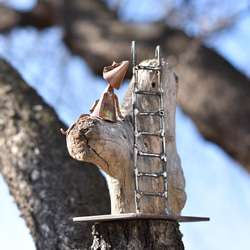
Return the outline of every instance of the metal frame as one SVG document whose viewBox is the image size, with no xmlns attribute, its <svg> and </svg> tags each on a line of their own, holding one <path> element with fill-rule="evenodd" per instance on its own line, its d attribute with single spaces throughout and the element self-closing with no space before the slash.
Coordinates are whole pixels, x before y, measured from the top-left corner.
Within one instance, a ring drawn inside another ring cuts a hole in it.
<svg viewBox="0 0 250 250">
<path fill-rule="evenodd" d="M 132 97 L 133 112 L 134 134 L 134 161 L 133 159 L 135 178 L 135 193 L 136 213 L 139 214 L 141 213 L 140 201 L 143 196 L 153 196 L 164 197 L 164 214 L 169 215 L 168 206 L 168 198 L 167 175 L 167 158 L 166 153 L 165 130 L 164 103 L 163 96 L 164 91 L 163 89 L 161 75 L 162 65 L 161 54 L 161 50 L 160 46 L 156 46 L 155 55 L 158 64 L 155 67 L 138 65 L 137 59 L 136 42 L 133 40 L 131 50 L 133 54 L 133 75 L 134 83 Z M 138 89 L 138 70 L 152 70 L 157 72 L 158 80 L 158 91 L 147 91 Z M 157 136 L 161 138 L 162 147 L 162 151 L 160 154 L 143 152 L 138 150 L 138 140 L 141 135 Z M 136 106 L 137 102 L 137 95 L 153 95 L 160 98 L 160 106 L 158 111 L 152 112 L 140 112 Z M 151 157 L 155 157 L 159 158 L 162 162 L 162 171 L 155 173 L 140 172 L 138 169 L 137 160 L 138 156 Z M 163 177 L 164 185 L 164 192 L 150 192 L 139 190 L 138 179 L 143 176 L 147 176 L 149 177 L 156 178 Z M 138 123 L 137 116 L 159 116 L 160 118 L 161 126 L 160 131 L 152 132 L 142 131 L 138 131 Z"/>
</svg>

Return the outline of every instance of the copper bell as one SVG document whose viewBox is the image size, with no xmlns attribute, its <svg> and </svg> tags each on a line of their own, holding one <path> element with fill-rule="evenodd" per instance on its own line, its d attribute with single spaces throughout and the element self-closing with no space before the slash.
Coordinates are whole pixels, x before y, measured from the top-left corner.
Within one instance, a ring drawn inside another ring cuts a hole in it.
<svg viewBox="0 0 250 250">
<path fill-rule="evenodd" d="M 103 73 L 103 77 L 109 84 L 107 88 L 105 90 L 101 98 L 95 102 L 93 106 L 90 110 L 90 115 L 114 122 L 117 122 L 117 115 L 121 120 L 125 120 L 122 116 L 120 111 L 118 99 L 115 93 L 114 92 L 114 88 L 119 89 L 128 67 L 129 63 L 128 61 L 124 61 L 120 63 L 113 62 L 112 66 L 108 66 L 104 67 Z"/>
</svg>

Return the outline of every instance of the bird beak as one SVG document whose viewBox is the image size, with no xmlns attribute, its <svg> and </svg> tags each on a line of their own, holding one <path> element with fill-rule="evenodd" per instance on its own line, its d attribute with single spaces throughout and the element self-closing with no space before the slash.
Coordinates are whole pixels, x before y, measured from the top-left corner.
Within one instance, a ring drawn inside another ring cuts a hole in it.
<svg viewBox="0 0 250 250">
<path fill-rule="evenodd" d="M 120 63 L 116 63 L 114 60 L 113 65 L 104 67 L 103 74 L 103 78 L 113 87 L 117 89 L 119 89 L 126 73 L 129 63 L 129 61 L 123 61 Z"/>
</svg>

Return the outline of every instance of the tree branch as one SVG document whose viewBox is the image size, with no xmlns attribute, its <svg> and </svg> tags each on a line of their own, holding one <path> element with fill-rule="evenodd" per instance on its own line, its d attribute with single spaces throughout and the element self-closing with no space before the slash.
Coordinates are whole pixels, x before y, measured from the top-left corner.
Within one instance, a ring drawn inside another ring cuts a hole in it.
<svg viewBox="0 0 250 250">
<path fill-rule="evenodd" d="M 185 113 L 191 117 L 200 131 L 206 139 L 214 142 L 224 149 L 231 156 L 242 164 L 250 173 L 250 125 L 250 84 L 249 79 L 242 75 L 223 59 L 215 53 L 205 48 L 201 48 L 196 58 L 188 64 L 183 65 L 181 64 L 176 67 L 176 71 L 180 73 L 181 79 L 185 79 L 183 83 L 181 80 L 180 87 L 179 102 Z"/>
<path fill-rule="evenodd" d="M 63 125 L 58 119 L 55 113 L 20 77 L 5 61 L 0 60 L 0 145 L 0 170 L 3 175 L 27 225 L 35 242 L 37 249 L 83 249 L 91 244 L 91 224 L 80 225 L 72 221 L 73 216 L 109 213 L 109 200 L 106 182 L 94 165 L 75 161 L 69 156 L 65 146 L 65 137 L 61 135 L 59 130 Z"/>
<path fill-rule="evenodd" d="M 216 143 L 235 159 L 241 163 L 250 173 L 250 156 L 249 151 L 250 143 L 249 136 L 250 132 L 249 121 L 250 117 L 249 104 L 249 91 L 250 81 L 239 72 L 232 67 L 228 62 L 211 50 L 201 46 L 199 50 L 193 56 L 193 60 L 184 63 L 180 63 L 173 68 L 181 78 L 179 102 L 184 112 L 190 116 L 194 121 L 198 128 L 205 138 Z M 160 44 L 163 52 L 171 64 L 173 58 L 177 58 L 185 52 L 191 52 L 188 50 L 191 40 L 182 31 L 170 29 L 164 22 L 155 23 L 146 28 L 134 27 L 129 26 L 119 21 L 115 12 L 108 9 L 103 2 L 96 0 L 75 1 L 69 0 L 62 1 L 58 0 L 49 1 L 47 0 L 40 0 L 38 5 L 46 6 L 47 13 L 50 18 L 49 24 L 45 24 L 46 17 L 44 20 L 44 27 L 47 25 L 61 25 L 64 30 L 65 34 L 64 40 L 73 53 L 77 54 L 83 57 L 95 73 L 101 75 L 103 69 L 103 65 L 108 65 L 114 60 L 121 61 L 125 59 L 129 59 L 131 41 L 135 39 L 138 43 L 138 55 L 140 55 L 139 61 L 146 58 L 152 58 L 153 53 L 152 48 Z M 15 14 L 5 15 L 6 18 L 14 15 L 14 17 L 8 19 L 10 23 L 8 27 L 21 23 L 20 18 L 15 22 L 11 24 L 15 18 Z M 128 77 L 131 77 L 131 70 L 128 70 Z M 4 16 L 0 14 L 0 20 Z M 30 24 L 34 23 L 30 18 Z"/>
</svg>

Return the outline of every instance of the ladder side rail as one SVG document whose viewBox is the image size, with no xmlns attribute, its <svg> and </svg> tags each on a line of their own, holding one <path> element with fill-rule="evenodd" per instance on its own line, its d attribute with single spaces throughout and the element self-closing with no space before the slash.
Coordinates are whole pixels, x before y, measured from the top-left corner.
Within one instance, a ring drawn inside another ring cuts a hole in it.
<svg viewBox="0 0 250 250">
<path fill-rule="evenodd" d="M 137 61 L 136 42 L 134 41 L 133 40 L 131 49 L 133 54 L 133 75 L 134 83 L 132 97 L 133 118 L 134 128 L 134 156 L 133 163 L 135 179 L 135 199 L 136 209 L 136 213 L 140 214 L 141 213 L 140 208 L 140 196 L 138 193 L 139 188 L 138 179 L 138 167 L 137 163 L 138 149 L 137 144 L 138 146 L 138 138 L 136 135 L 138 130 L 137 117 L 136 112 L 137 114 L 136 102 L 137 104 L 137 97 L 136 93 L 138 80 L 138 65 Z"/>
<path fill-rule="evenodd" d="M 160 46 L 157 46 L 156 51 L 156 56 L 158 60 L 158 64 L 161 68 L 157 73 L 158 73 L 158 80 L 159 92 L 161 93 L 160 98 L 160 110 L 164 111 L 163 112 L 163 115 L 160 117 L 161 121 L 161 128 L 162 132 L 163 132 L 161 137 L 162 141 L 162 153 L 165 157 L 162 162 L 163 168 L 163 172 L 165 173 L 163 178 L 164 182 L 164 190 L 165 194 L 164 198 L 165 202 L 164 207 L 164 211 L 167 215 L 169 214 L 168 207 L 168 192 L 167 173 L 167 165 L 168 163 L 166 157 L 166 148 L 165 129 L 165 122 L 164 103 L 164 99 L 163 95 L 164 91 L 163 87 L 162 78 L 162 65 L 160 53 Z"/>
</svg>

